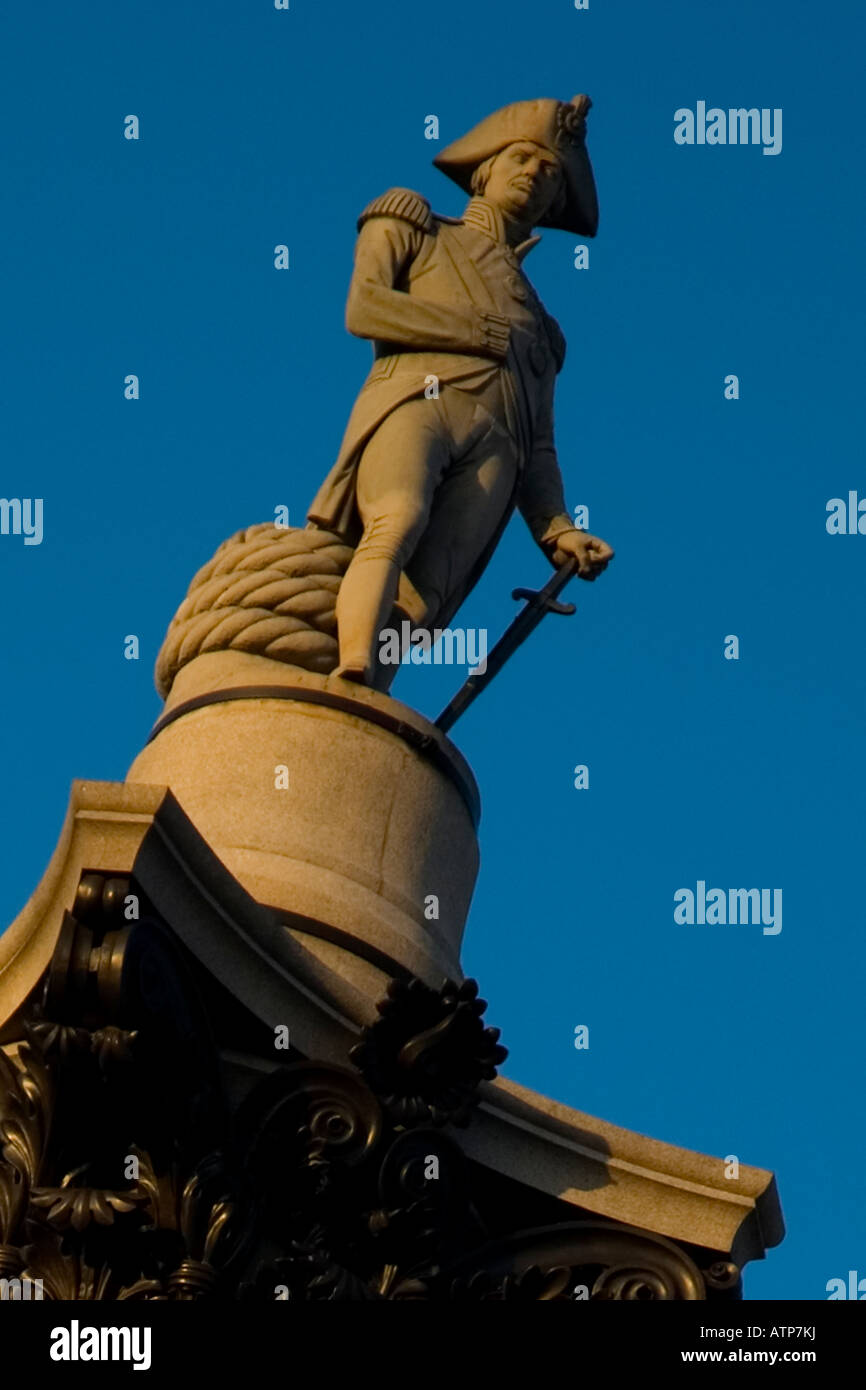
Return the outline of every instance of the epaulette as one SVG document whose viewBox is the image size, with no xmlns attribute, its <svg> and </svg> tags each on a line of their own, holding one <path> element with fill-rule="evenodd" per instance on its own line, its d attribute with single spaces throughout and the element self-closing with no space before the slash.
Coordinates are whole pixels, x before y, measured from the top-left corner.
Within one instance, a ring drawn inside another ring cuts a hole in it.
<svg viewBox="0 0 866 1390">
<path fill-rule="evenodd" d="M 390 189 L 367 205 L 358 219 L 357 227 L 359 231 L 365 222 L 373 217 L 380 216 L 394 217 L 408 222 L 415 227 L 428 232 L 433 230 L 433 219 L 430 204 L 419 194 L 411 190 L 399 187 Z"/>
</svg>

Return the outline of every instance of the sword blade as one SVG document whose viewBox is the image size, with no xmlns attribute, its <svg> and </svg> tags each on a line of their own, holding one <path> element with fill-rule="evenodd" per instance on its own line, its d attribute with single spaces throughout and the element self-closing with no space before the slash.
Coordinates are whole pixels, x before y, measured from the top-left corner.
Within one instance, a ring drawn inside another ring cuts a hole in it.
<svg viewBox="0 0 866 1390">
<path fill-rule="evenodd" d="M 573 576 L 577 568 L 577 560 L 572 558 L 559 568 L 543 588 L 538 591 L 519 589 L 513 591 L 513 597 L 525 597 L 528 601 L 491 650 L 487 658 L 485 671 L 470 676 L 437 718 L 434 725 L 446 733 L 499 672 L 507 661 L 549 612 L 574 613 L 574 607 L 556 604 L 557 596 Z"/>
</svg>

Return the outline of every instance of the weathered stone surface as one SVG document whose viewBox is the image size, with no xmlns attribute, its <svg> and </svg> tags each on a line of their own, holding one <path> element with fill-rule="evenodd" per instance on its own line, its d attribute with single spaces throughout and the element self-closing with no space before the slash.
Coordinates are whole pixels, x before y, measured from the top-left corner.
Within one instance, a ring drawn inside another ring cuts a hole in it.
<svg viewBox="0 0 866 1390">
<path fill-rule="evenodd" d="M 454 746 L 422 716 L 385 696 L 334 677 L 317 676 L 247 653 L 214 653 L 197 658 L 179 672 L 165 714 L 176 715 L 188 702 L 226 692 L 269 690 L 272 696 L 220 700 L 182 713 L 157 733 L 131 766 L 127 780 L 168 785 L 213 850 L 256 900 L 319 924 L 305 944 L 335 964 L 335 941 L 345 934 L 356 943 L 354 956 L 344 964 L 358 979 L 369 970 L 356 952 L 360 943 L 433 984 L 444 975 L 460 976 L 459 947 L 478 868 L 477 840 L 467 800 L 478 805 L 473 774 Z M 309 703 L 306 696 L 337 700 L 339 707 Z M 277 790 L 278 768 L 285 768 L 289 787 Z M 379 975 L 370 983 L 375 995 L 382 993 Z M 322 941 L 323 930 L 330 929 L 331 944 Z"/>
</svg>

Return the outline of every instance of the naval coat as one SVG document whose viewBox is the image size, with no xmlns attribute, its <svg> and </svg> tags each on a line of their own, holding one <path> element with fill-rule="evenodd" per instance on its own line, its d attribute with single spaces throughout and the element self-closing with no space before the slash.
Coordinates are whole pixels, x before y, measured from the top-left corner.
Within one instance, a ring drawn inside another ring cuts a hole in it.
<svg viewBox="0 0 866 1390">
<path fill-rule="evenodd" d="M 433 214 L 426 199 L 408 189 L 393 189 L 369 205 L 361 215 L 346 316 L 346 327 L 355 335 L 374 340 L 374 362 L 352 410 L 337 458 L 308 511 L 309 523 L 337 532 L 351 545 L 358 544 L 363 528 L 356 504 L 355 475 L 363 449 L 382 421 L 401 404 L 424 394 L 427 377 L 436 376 L 441 384 L 483 393 L 498 374 L 504 417 L 501 422 L 518 444 L 519 467 L 515 490 L 495 535 L 437 621 L 447 621 L 480 576 L 515 506 L 519 508 L 537 541 L 543 545 L 575 524 L 567 514 L 553 436 L 553 398 L 555 379 L 565 359 L 565 340 L 557 323 L 544 308 L 520 266 L 536 237 L 513 249 L 506 243 L 501 212 L 484 198 L 473 197 L 460 220 Z"/>
</svg>

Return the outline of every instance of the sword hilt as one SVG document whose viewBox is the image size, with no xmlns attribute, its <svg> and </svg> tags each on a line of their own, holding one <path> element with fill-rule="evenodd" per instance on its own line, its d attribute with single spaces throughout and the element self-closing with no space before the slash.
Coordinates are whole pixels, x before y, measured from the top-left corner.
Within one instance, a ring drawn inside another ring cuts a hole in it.
<svg viewBox="0 0 866 1390">
<path fill-rule="evenodd" d="M 578 559 L 572 555 L 555 573 L 541 590 L 537 591 L 525 588 L 517 588 L 512 591 L 512 599 L 524 599 L 533 607 L 544 613 L 548 612 L 569 616 L 577 612 L 574 604 L 557 602 L 557 596 L 573 576 L 578 568 Z"/>
<path fill-rule="evenodd" d="M 576 612 L 576 605 L 569 603 L 564 603 L 545 595 L 543 590 L 537 591 L 524 588 L 517 588 L 512 591 L 512 599 L 524 599 L 528 601 L 539 600 L 534 606 L 541 608 L 546 612 L 570 616 Z"/>
</svg>

